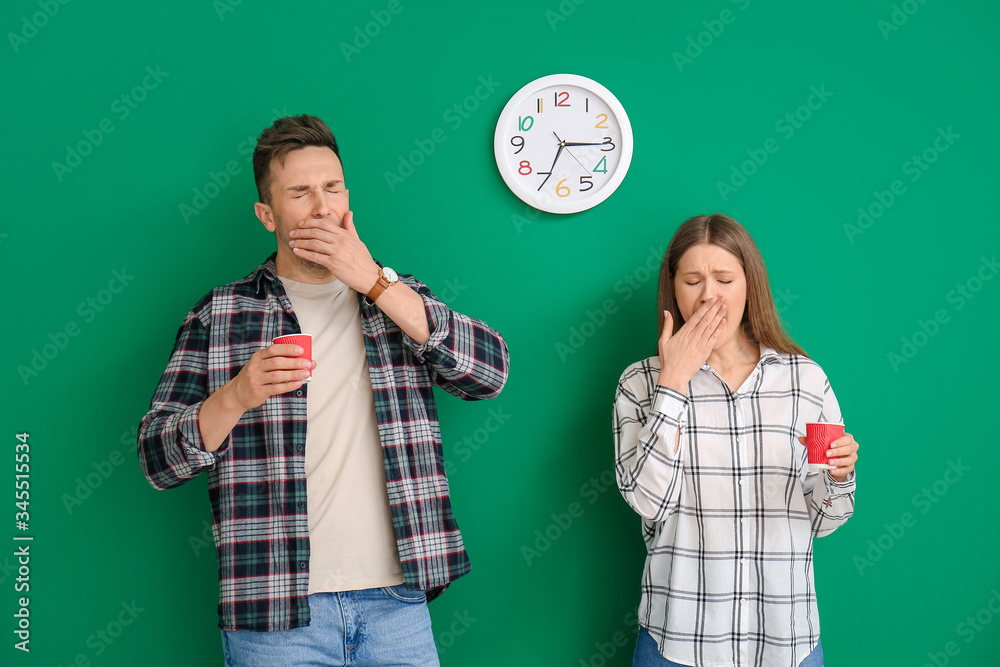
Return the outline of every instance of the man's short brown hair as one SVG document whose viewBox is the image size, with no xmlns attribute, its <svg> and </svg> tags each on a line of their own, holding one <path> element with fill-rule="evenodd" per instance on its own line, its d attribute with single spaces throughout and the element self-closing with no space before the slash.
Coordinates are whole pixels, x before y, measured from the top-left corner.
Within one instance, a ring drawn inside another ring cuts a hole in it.
<svg viewBox="0 0 1000 667">
<path fill-rule="evenodd" d="M 271 201 L 270 189 L 274 179 L 270 164 L 275 157 L 282 166 L 289 152 L 309 146 L 328 147 L 339 157 L 339 150 L 335 139 L 326 123 L 320 119 L 309 115 L 299 115 L 279 119 L 261 133 L 252 158 L 255 179 L 259 199 L 262 203 L 270 205 Z"/>
</svg>

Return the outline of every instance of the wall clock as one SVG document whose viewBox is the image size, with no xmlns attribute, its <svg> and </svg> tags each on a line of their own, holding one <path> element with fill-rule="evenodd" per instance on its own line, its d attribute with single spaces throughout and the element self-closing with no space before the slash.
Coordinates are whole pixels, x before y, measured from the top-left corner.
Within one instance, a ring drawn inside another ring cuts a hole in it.
<svg viewBox="0 0 1000 667">
<path fill-rule="evenodd" d="M 593 207 L 607 199 L 623 181 L 631 162 L 633 147 L 631 124 L 623 107 L 615 96 L 604 86 L 586 77 L 569 74 L 554 74 L 534 80 L 515 93 L 501 112 L 495 131 L 494 150 L 498 169 L 509 189 L 527 204 L 544 211 L 562 214 L 579 212 Z"/>
</svg>

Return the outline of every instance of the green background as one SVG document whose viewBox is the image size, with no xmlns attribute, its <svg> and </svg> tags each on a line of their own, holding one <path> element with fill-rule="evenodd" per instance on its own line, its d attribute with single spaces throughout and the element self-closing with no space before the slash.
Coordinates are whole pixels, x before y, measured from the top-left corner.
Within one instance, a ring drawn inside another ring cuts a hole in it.
<svg viewBox="0 0 1000 667">
<path fill-rule="evenodd" d="M 4 147 L 0 256 L 9 285 L 4 322 L 2 516 L 0 570 L 3 665 L 218 665 L 217 584 L 204 477 L 170 492 L 153 492 L 138 471 L 134 435 L 186 312 L 209 288 L 247 275 L 275 246 L 251 212 L 256 196 L 246 148 L 275 115 L 310 113 L 327 120 L 340 141 L 359 232 L 377 258 L 428 283 L 457 310 L 485 319 L 505 335 L 513 355 L 510 383 L 497 401 L 470 405 L 442 394 L 439 405 L 455 505 L 474 569 L 430 607 L 443 665 L 629 665 L 644 553 L 638 520 L 608 481 L 612 467 L 611 405 L 617 377 L 630 362 L 655 353 L 655 279 L 642 268 L 687 217 L 721 210 L 745 224 L 766 257 L 777 302 L 791 335 L 826 369 L 860 449 L 856 517 L 816 546 L 816 572 L 828 665 L 995 665 L 1000 651 L 999 578 L 996 508 L 996 330 L 1000 285 L 990 264 L 1000 245 L 995 219 L 998 83 L 997 4 L 986 2 L 667 2 L 505 2 L 501 6 L 423 1 L 342 3 L 184 2 L 167 4 L 16 0 L 1 7 Z M 593 210 L 570 216 L 536 215 L 507 190 L 495 168 L 491 142 L 498 114 L 513 92 L 537 77 L 562 71 L 589 76 L 613 91 L 630 115 L 636 143 L 631 170 L 616 194 Z M 12 493 L 15 433 L 31 433 L 31 654 L 13 650 L 16 572 Z M 438 127 L 447 138 L 392 190 L 385 178 Z M 186 221 L 182 212 L 232 160 L 239 172 Z M 73 145 L 97 143 L 69 172 L 55 168 Z M 771 138 L 780 146 L 762 166 L 741 166 Z M 497 84 L 486 100 L 469 102 L 482 77 Z M 753 173 L 733 191 L 719 191 L 735 169 Z M 924 152 L 929 163 L 914 181 L 906 163 Z M 806 108 L 813 87 L 831 94 L 816 110 Z M 456 105 L 473 107 L 457 126 L 446 113 Z M 878 214 L 895 179 L 906 189 Z M 873 219 L 852 232 L 861 208 L 872 207 Z M 939 131 L 953 134 L 943 153 L 933 149 Z M 803 119 L 790 135 L 783 118 Z M 614 313 L 596 315 L 608 299 Z"/>
</svg>

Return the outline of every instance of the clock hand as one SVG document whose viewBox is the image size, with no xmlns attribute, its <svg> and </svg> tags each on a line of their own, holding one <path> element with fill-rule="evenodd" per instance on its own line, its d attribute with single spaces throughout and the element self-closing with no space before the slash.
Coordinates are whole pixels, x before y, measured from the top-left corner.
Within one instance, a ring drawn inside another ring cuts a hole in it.
<svg viewBox="0 0 1000 667">
<path fill-rule="evenodd" d="M 560 140 L 560 144 L 552 164 L 550 168 L 549 172 L 535 172 L 541 174 L 547 174 L 546 178 L 538 188 L 536 191 L 540 191 L 545 184 L 551 177 L 552 172 L 564 148 L 563 140 Z M 559 139 L 557 135 L 553 132 L 557 139 Z"/>
<path fill-rule="evenodd" d="M 587 168 L 567 147 L 566 151 L 573 159 L 577 161 L 580 166 L 584 168 L 589 174 L 589 169 L 587 169 Z"/>
<path fill-rule="evenodd" d="M 578 146 L 599 145 L 604 145 L 604 142 L 563 142 L 563 146 Z"/>
</svg>

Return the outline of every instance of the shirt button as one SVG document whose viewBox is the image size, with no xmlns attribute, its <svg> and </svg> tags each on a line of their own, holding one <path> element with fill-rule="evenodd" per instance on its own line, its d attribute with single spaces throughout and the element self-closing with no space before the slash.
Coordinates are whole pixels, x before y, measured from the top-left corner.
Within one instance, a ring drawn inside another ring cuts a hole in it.
<svg viewBox="0 0 1000 667">
<path fill-rule="evenodd" d="M 741 518 L 740 520 L 741 524 L 746 524 L 746 520 L 745 518 Z"/>
<path fill-rule="evenodd" d="M 744 485 L 744 481 L 743 478 L 740 478 L 738 481 L 739 485 Z"/>
<path fill-rule="evenodd" d="M 302 390 L 297 390 L 295 395 L 301 397 L 303 394 Z"/>
<path fill-rule="evenodd" d="M 303 508 L 305 506 L 305 502 L 303 501 L 299 501 L 297 504 L 299 508 Z"/>
<path fill-rule="evenodd" d="M 304 447 L 304 445 L 300 444 L 296 446 L 297 451 L 303 451 Z M 742 481 L 741 482 L 742 484 Z"/>
<path fill-rule="evenodd" d="M 748 601 L 744 598 L 741 598 L 740 601 L 741 604 L 746 604 L 747 602 Z"/>
<path fill-rule="evenodd" d="M 742 565 L 746 565 L 747 561 L 745 558 L 741 558 L 740 562 Z"/>
<path fill-rule="evenodd" d="M 299 564 L 299 568 L 302 569 L 306 569 L 308 564 L 307 563 L 306 561 L 300 561 Z"/>
</svg>

